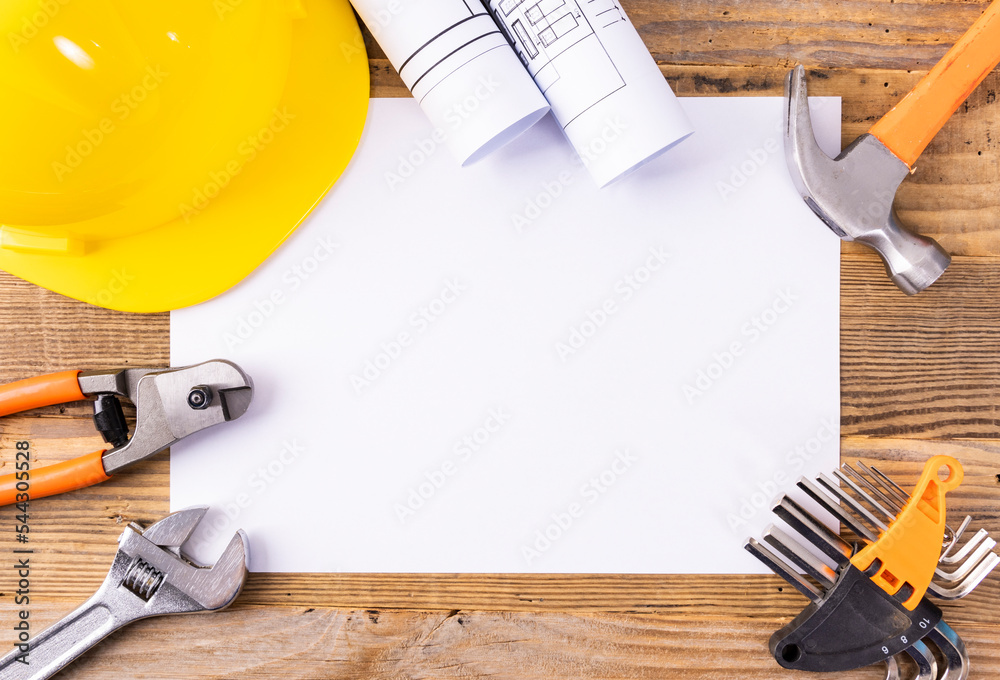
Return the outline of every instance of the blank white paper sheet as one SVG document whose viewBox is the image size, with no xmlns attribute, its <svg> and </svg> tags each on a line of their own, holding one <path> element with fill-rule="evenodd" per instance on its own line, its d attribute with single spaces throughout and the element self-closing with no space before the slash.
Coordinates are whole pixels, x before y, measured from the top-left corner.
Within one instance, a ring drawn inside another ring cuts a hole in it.
<svg viewBox="0 0 1000 680">
<path fill-rule="evenodd" d="M 763 573 L 767 570 L 741 548 L 773 520 L 769 504 L 802 475 L 832 470 L 839 462 L 839 241 L 818 221 L 795 192 L 784 161 L 781 98 L 688 98 L 680 100 L 699 132 L 620 183 L 599 191 L 550 118 L 473 167 L 457 166 L 413 100 L 373 100 L 361 145 L 349 168 L 317 210 L 269 260 L 236 288 L 209 302 L 171 314 L 171 355 L 175 367 L 222 357 L 239 363 L 254 379 L 256 398 L 244 418 L 191 436 L 171 449 L 171 506 L 210 505 L 212 509 L 193 540 L 193 557 L 213 562 L 238 527 L 249 533 L 254 572 Z M 819 143 L 831 155 L 840 149 L 840 100 L 819 97 L 811 102 Z"/>
</svg>

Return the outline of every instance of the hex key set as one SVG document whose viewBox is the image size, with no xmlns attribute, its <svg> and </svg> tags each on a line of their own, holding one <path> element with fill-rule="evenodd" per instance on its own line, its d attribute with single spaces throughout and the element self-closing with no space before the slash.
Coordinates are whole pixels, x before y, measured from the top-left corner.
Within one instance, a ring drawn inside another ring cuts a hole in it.
<svg viewBox="0 0 1000 680">
<path fill-rule="evenodd" d="M 909 497 L 899 485 L 875 467 L 858 462 L 856 468 L 845 463 L 830 476 L 821 474 L 814 479 L 799 478 L 797 487 L 854 533 L 854 540 L 844 539 L 792 498 L 783 494 L 771 509 L 798 537 L 771 524 L 762 534 L 763 543 L 750 537 L 744 547 L 811 601 L 800 614 L 770 637 L 769 648 L 776 661 L 785 668 L 817 672 L 839 672 L 883 662 L 887 664 L 887 680 L 899 680 L 902 657 L 910 658 L 917 668 L 915 680 L 963 680 L 969 676 L 968 656 L 961 638 L 943 619 L 942 612 L 926 595 L 942 600 L 956 600 L 970 594 L 1000 563 L 1000 557 L 993 550 L 997 543 L 982 529 L 960 546 L 973 518 L 967 517 L 956 530 L 946 523 L 945 494 L 960 485 L 964 472 L 957 460 L 947 456 L 935 456 L 928 461 L 917 486 Z M 938 470 L 947 470 L 947 478 L 940 479 Z"/>
</svg>

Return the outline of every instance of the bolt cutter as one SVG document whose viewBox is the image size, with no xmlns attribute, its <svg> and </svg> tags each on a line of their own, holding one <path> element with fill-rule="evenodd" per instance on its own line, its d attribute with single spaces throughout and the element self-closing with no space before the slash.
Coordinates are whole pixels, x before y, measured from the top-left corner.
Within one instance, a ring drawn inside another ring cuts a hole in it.
<svg viewBox="0 0 1000 680">
<path fill-rule="evenodd" d="M 89 486 L 106 480 L 120 469 L 161 452 L 182 438 L 216 424 L 236 419 L 245 413 L 253 397 L 252 379 L 236 365 L 222 359 L 181 368 L 133 368 L 90 371 L 68 371 L 41 376 L 0 386 L 0 417 L 44 406 L 83 400 L 94 396 L 94 425 L 111 447 L 60 463 L 31 470 L 26 480 L 23 473 L 0 476 L 0 506 L 26 499 L 17 495 L 27 493 L 31 500 Z M 130 438 L 120 399 L 129 400 L 136 407 L 136 425 Z"/>
</svg>

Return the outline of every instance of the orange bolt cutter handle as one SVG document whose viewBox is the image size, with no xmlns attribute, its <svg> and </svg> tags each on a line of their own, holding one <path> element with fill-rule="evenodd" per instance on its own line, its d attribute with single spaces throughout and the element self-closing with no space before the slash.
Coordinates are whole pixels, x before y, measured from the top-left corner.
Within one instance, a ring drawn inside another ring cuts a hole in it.
<svg viewBox="0 0 1000 680">
<path fill-rule="evenodd" d="M 24 472 L 0 476 L 0 506 L 16 503 L 19 494 L 27 494 L 30 499 L 40 498 L 85 487 L 109 479 L 103 468 L 102 457 L 105 451 L 102 450 L 64 462 L 27 471 L 26 479 Z M 80 371 L 74 370 L 39 376 L 0 386 L 0 417 L 36 408 L 86 399 L 80 388 L 78 378 Z"/>
<path fill-rule="evenodd" d="M 105 472 L 102 460 L 104 449 L 68 461 L 27 471 L 27 479 L 18 479 L 18 473 L 0 476 L 0 506 L 10 505 L 18 501 L 18 494 L 27 494 L 28 499 L 36 499 L 78 489 L 104 481 L 110 478 Z"/>
<path fill-rule="evenodd" d="M 972 92 L 1000 62 L 1000 0 L 995 0 L 984 14 L 946 55 L 917 85 L 902 101 L 871 128 L 870 132 L 912 169 L 916 161 L 933 138 Z"/>
<path fill-rule="evenodd" d="M 58 373 L 39 376 L 0 386 L 0 417 L 40 407 L 87 399 L 80 389 L 78 379 L 79 371 L 66 371 Z"/>
<path fill-rule="evenodd" d="M 940 555 L 945 529 L 946 515 L 945 494 L 960 486 L 965 472 L 957 459 L 944 455 L 937 455 L 927 461 L 920 479 L 908 501 L 895 520 L 876 542 L 866 546 L 851 559 L 852 564 L 863 571 L 868 570 L 878 560 L 880 567 L 871 578 L 880 587 L 891 595 L 895 594 L 908 582 L 914 591 L 902 605 L 911 611 L 919 604 L 932 580 Z M 943 467 L 948 467 L 948 477 L 942 481 L 938 478 L 938 470 Z"/>
</svg>

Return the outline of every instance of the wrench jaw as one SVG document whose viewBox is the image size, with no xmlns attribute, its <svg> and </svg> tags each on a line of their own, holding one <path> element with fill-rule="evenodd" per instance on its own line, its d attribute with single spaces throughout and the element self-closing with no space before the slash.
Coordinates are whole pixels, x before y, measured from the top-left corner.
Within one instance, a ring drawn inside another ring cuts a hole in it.
<svg viewBox="0 0 1000 680">
<path fill-rule="evenodd" d="M 198 565 L 184 555 L 183 547 L 206 513 L 208 507 L 198 506 L 176 512 L 143 530 L 130 526 L 120 540 L 119 552 L 128 562 L 127 572 L 120 582 L 145 601 L 148 612 L 145 616 L 220 610 L 230 605 L 240 593 L 249 572 L 249 543 L 246 532 L 238 530 L 217 562 L 209 567 Z"/>
<path fill-rule="evenodd" d="M 241 592 L 249 573 L 249 544 L 247 534 L 240 528 L 233 537 L 217 562 L 204 573 L 203 571 L 196 572 L 202 579 L 193 579 L 189 584 L 189 590 L 194 592 L 198 602 L 204 611 L 217 611 L 225 608 L 232 604 Z"/>
<path fill-rule="evenodd" d="M 193 506 L 173 513 L 144 529 L 137 527 L 145 539 L 161 547 L 169 549 L 179 555 L 179 550 L 190 537 L 208 511 L 208 506 Z"/>
</svg>

